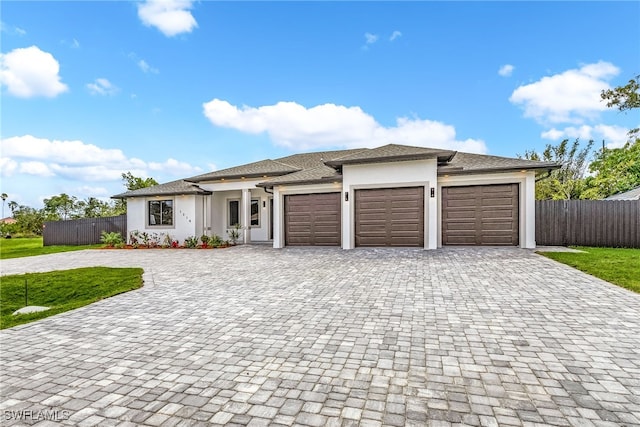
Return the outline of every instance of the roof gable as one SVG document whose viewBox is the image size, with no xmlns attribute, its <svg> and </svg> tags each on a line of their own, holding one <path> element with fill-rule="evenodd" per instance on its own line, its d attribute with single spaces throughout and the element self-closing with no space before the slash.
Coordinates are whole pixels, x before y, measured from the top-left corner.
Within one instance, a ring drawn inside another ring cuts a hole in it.
<svg viewBox="0 0 640 427">
<path fill-rule="evenodd" d="M 341 166 L 347 164 L 359 164 L 398 161 L 418 160 L 432 158 L 437 158 L 439 162 L 447 162 L 455 153 L 455 151 L 393 144 L 389 144 L 378 148 L 361 150 L 355 153 L 333 160 L 325 162 L 329 166 Z"/>
<path fill-rule="evenodd" d="M 251 178 L 267 176 L 278 176 L 298 171 L 302 169 L 276 160 L 267 159 L 260 161 L 211 172 L 188 178 L 187 181 L 194 182 L 199 182 L 216 180 L 221 179 Z"/>
<path fill-rule="evenodd" d="M 439 166 L 438 171 L 439 174 L 473 173 L 484 172 L 494 172 L 527 169 L 557 169 L 560 165 L 554 162 L 543 162 L 524 159 L 495 156 L 461 152 L 457 152 L 447 164 Z"/>
<path fill-rule="evenodd" d="M 112 196 L 115 199 L 122 199 L 130 197 L 139 197 L 173 195 L 188 195 L 192 194 L 196 195 L 200 194 L 205 195 L 211 194 L 211 192 L 202 189 L 195 184 L 184 180 L 178 180 L 166 183 L 129 191 Z"/>
</svg>

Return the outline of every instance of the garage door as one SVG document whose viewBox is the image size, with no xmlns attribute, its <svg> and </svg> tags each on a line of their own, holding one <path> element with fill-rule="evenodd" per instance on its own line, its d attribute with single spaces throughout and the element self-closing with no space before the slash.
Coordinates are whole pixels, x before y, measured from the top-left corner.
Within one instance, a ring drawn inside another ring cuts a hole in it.
<svg viewBox="0 0 640 427">
<path fill-rule="evenodd" d="M 442 188 L 442 245 L 518 245 L 518 199 L 518 184 L 451 187 Z"/>
<path fill-rule="evenodd" d="M 341 240 L 341 218 L 340 193 L 324 193 L 320 194 L 285 195 L 285 245 L 290 246 L 340 246 Z"/>
<path fill-rule="evenodd" d="M 386 246 L 419 247 L 424 246 L 424 187 L 409 187 L 405 188 L 365 189 L 355 190 L 355 244 L 360 247 L 369 246 Z"/>
</svg>

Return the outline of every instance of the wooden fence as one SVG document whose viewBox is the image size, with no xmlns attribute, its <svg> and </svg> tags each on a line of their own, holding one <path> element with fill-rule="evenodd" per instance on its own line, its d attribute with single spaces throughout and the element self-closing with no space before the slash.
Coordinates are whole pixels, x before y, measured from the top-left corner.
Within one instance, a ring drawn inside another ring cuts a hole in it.
<svg viewBox="0 0 640 427">
<path fill-rule="evenodd" d="M 640 248 L 640 201 L 578 200 L 537 200 L 536 205 L 536 245 L 558 245 L 562 246 L 577 245 L 603 247 L 617 247 Z"/>
<path fill-rule="evenodd" d="M 44 246 L 59 245 L 87 245 L 100 243 L 100 238 L 102 231 L 111 232 L 120 232 L 124 239 L 126 236 L 127 224 L 126 215 L 112 217 L 88 218 L 74 220 L 56 221 L 45 222 L 43 232 L 43 242 Z"/>
</svg>

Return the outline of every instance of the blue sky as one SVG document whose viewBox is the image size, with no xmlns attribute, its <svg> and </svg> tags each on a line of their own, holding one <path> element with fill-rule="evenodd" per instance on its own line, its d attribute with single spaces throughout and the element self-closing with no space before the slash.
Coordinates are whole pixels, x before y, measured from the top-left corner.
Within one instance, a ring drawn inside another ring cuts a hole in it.
<svg viewBox="0 0 640 427">
<path fill-rule="evenodd" d="M 621 85 L 640 72 L 640 2 L 227 2 L 172 0 L 139 2 L 135 1 L 1 2 L 1 190 L 17 203 L 40 207 L 43 198 L 64 192 L 79 197 L 108 197 L 123 190 L 120 174 L 127 171 L 164 182 L 249 162 L 307 151 L 377 146 L 392 143 L 439 147 L 511 157 L 568 138 L 595 139 L 616 147 L 624 143 L 627 130 L 640 124 L 639 114 L 608 111 L 598 96 L 603 89 Z"/>
</svg>

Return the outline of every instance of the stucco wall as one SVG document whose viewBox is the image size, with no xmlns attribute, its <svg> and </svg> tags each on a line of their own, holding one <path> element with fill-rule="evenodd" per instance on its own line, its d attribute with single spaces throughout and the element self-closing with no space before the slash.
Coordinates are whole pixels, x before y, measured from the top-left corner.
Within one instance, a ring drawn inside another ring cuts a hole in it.
<svg viewBox="0 0 640 427">
<path fill-rule="evenodd" d="M 263 180 L 232 180 L 224 182 L 204 183 L 200 184 L 200 187 L 214 193 L 209 198 L 210 207 L 209 220 L 210 227 L 209 234 L 215 234 L 219 236 L 224 240 L 229 239 L 227 232 L 229 228 L 228 217 L 228 204 L 229 200 L 237 200 L 242 201 L 243 191 L 250 191 L 250 199 L 259 199 L 259 226 L 251 226 L 249 235 L 250 241 L 265 241 L 269 240 L 270 215 L 269 212 L 269 199 L 273 196 L 255 185 Z M 240 215 L 241 224 L 244 218 Z"/>
<path fill-rule="evenodd" d="M 202 216 L 202 202 L 203 196 L 187 195 L 180 195 L 178 196 L 171 196 L 140 198 L 131 198 L 127 199 L 127 225 L 128 235 L 132 230 L 137 230 L 141 232 L 169 234 L 173 240 L 178 240 L 181 244 L 184 243 L 184 239 L 190 236 L 195 236 L 199 237 L 202 233 L 202 226 L 198 227 L 198 223 Z M 174 220 L 173 226 L 148 226 L 148 220 L 147 203 L 153 200 L 173 200 Z M 196 209 L 199 205 L 200 209 Z"/>
<path fill-rule="evenodd" d="M 438 206 L 436 197 L 430 198 L 430 187 L 436 188 L 437 176 L 437 159 L 429 159 L 428 160 L 410 161 L 356 165 L 346 165 L 343 169 L 342 224 L 342 244 L 344 249 L 354 248 L 355 244 L 355 190 L 367 188 L 379 188 L 421 186 L 425 187 L 425 205 L 424 209 L 425 217 L 424 223 L 425 249 L 436 249 L 438 241 L 437 236 L 438 222 L 437 210 Z M 349 193 L 348 201 L 345 200 L 344 191 Z"/>
</svg>

